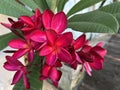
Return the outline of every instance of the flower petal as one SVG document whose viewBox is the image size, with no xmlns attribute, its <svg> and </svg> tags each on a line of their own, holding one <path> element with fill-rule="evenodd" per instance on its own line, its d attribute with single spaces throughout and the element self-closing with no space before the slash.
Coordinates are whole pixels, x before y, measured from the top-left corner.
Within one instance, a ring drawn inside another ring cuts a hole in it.
<svg viewBox="0 0 120 90">
<path fill-rule="evenodd" d="M 51 29 L 55 30 L 57 33 L 61 33 L 66 29 L 67 25 L 67 18 L 64 12 L 60 12 L 55 15 L 54 16 L 51 23 Z"/>
<path fill-rule="evenodd" d="M 87 73 L 88 73 L 89 76 L 92 76 L 91 72 L 92 70 L 88 62 L 85 62 L 84 65 L 85 68 Z"/>
<path fill-rule="evenodd" d="M 11 71 L 17 71 L 19 68 L 19 66 L 11 65 L 7 62 L 5 62 L 3 67 L 8 70 Z"/>
<path fill-rule="evenodd" d="M 96 58 L 95 57 L 94 62 L 90 63 L 90 65 L 93 69 L 97 70 L 101 70 L 103 67 L 103 61 L 102 63 L 103 60 L 102 59 L 100 60 Z"/>
<path fill-rule="evenodd" d="M 29 82 L 26 74 L 24 74 L 23 77 L 24 85 L 27 90 L 31 89 L 30 88 L 30 82 Z"/>
<path fill-rule="evenodd" d="M 31 62 L 34 60 L 34 50 L 30 50 L 27 55 L 28 57 L 28 61 Z"/>
<path fill-rule="evenodd" d="M 104 58 L 104 56 L 105 56 L 107 52 L 108 51 L 103 48 L 99 46 L 96 46 L 92 48 L 91 51 L 95 51 L 97 53 L 102 57 Z"/>
<path fill-rule="evenodd" d="M 85 42 L 86 37 L 84 33 L 83 35 L 82 35 L 76 39 L 74 45 L 74 49 L 77 50 L 81 48 L 85 43 Z"/>
<path fill-rule="evenodd" d="M 32 20 L 29 16 L 20 16 L 20 19 L 27 24 L 31 26 L 34 26 L 34 24 Z"/>
<path fill-rule="evenodd" d="M 20 49 L 14 53 L 13 56 L 13 57 L 17 59 L 18 58 L 22 57 L 24 55 L 28 52 L 28 49 Z"/>
<path fill-rule="evenodd" d="M 41 14 L 40 10 L 37 8 L 35 11 L 35 17 L 39 17 Z"/>
<path fill-rule="evenodd" d="M 58 87 L 58 81 L 60 80 L 62 73 L 62 72 L 58 70 L 54 67 L 50 70 L 49 76 L 53 82 L 56 87 Z"/>
<path fill-rule="evenodd" d="M 39 55 L 41 56 L 45 56 L 49 54 L 53 51 L 53 48 L 51 46 L 45 45 L 41 50 Z"/>
<path fill-rule="evenodd" d="M 46 56 L 46 63 L 51 66 L 52 66 L 56 63 L 57 59 L 57 57 L 56 53 L 53 52 L 51 53 L 50 54 Z"/>
<path fill-rule="evenodd" d="M 55 41 L 57 38 L 57 33 L 55 31 L 51 30 L 46 30 L 47 40 L 48 40 L 48 44 L 53 45 L 54 45 Z"/>
<path fill-rule="evenodd" d="M 45 77 L 48 77 L 49 75 L 49 71 L 50 73 L 51 66 L 50 66 L 46 64 L 45 64 L 42 69 L 41 71 L 41 75 Z"/>
<path fill-rule="evenodd" d="M 21 39 L 15 39 L 11 40 L 8 44 L 9 46 L 16 49 L 20 49 L 27 48 L 28 47 L 25 41 Z"/>
<path fill-rule="evenodd" d="M 32 32 L 31 37 L 32 40 L 38 42 L 45 42 L 46 40 L 46 33 L 44 31 L 40 30 L 35 30 L 37 31 Z"/>
<path fill-rule="evenodd" d="M 7 62 L 11 65 L 18 66 L 16 67 L 20 66 L 23 66 L 23 64 L 15 58 L 10 56 L 6 56 L 6 58 Z"/>
<path fill-rule="evenodd" d="M 88 45 L 84 45 L 82 49 L 83 52 L 86 53 L 90 51 L 92 47 Z"/>
<path fill-rule="evenodd" d="M 15 74 L 12 82 L 11 85 L 15 84 L 20 81 L 21 77 L 22 77 L 23 73 L 22 71 L 17 71 Z"/>
<path fill-rule="evenodd" d="M 73 36 L 71 32 L 68 32 L 63 34 L 57 39 L 56 44 L 56 46 L 63 47 L 67 46 L 71 44 L 73 39 Z"/>
<path fill-rule="evenodd" d="M 68 51 L 63 48 L 61 48 L 60 52 L 58 54 L 59 59 L 64 62 L 69 63 L 72 59 L 71 55 Z"/>
<path fill-rule="evenodd" d="M 0 23 L 2 25 L 9 29 L 11 29 L 12 24 L 2 23 Z"/>
<path fill-rule="evenodd" d="M 46 29 L 50 29 L 51 25 L 51 22 L 54 15 L 52 11 L 50 10 L 45 10 L 42 16 L 43 24 L 45 28 Z"/>
</svg>

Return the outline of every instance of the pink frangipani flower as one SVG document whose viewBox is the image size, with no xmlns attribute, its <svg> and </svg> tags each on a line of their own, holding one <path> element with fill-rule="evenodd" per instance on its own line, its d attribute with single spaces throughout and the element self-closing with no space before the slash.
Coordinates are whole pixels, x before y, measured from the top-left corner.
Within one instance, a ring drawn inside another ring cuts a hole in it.
<svg viewBox="0 0 120 90">
<path fill-rule="evenodd" d="M 79 56 L 82 61 L 82 64 L 85 69 L 86 69 L 87 73 L 91 76 L 92 74 L 91 73 L 92 69 L 99 70 L 101 70 L 103 68 L 104 56 L 105 56 L 107 52 L 104 48 L 103 49 L 101 45 L 103 44 L 99 43 L 97 45 L 93 47 L 88 45 L 84 45 L 80 51 L 78 52 Z"/>
<path fill-rule="evenodd" d="M 58 71 L 56 66 L 50 66 L 46 64 L 45 64 L 42 69 L 41 72 L 40 80 L 43 80 L 49 78 L 51 79 L 56 87 L 58 87 L 58 83 L 61 77 L 62 73 L 59 69 Z"/>
<path fill-rule="evenodd" d="M 67 27 L 67 18 L 65 14 L 63 13 L 65 12 L 60 12 L 56 14 L 52 14 L 54 13 L 50 10 L 45 10 L 43 13 L 42 18 L 43 24 L 45 28 L 45 29 L 49 30 L 53 30 L 57 33 L 59 34 L 63 32 Z"/>
<path fill-rule="evenodd" d="M 69 32 L 65 33 L 60 36 L 58 36 L 58 35 L 55 31 L 51 30 L 47 30 L 46 32 L 47 38 L 47 44 L 42 48 L 40 52 L 40 56 L 45 56 L 46 58 L 46 63 L 49 65 L 54 65 L 57 59 L 59 59 L 63 61 L 64 62 L 68 62 L 72 59 L 70 53 L 63 47 L 66 47 L 70 45 L 72 41 L 73 37 L 71 32 Z"/>
<path fill-rule="evenodd" d="M 21 62 L 14 58 L 9 56 L 6 56 L 7 63 L 6 61 L 4 64 L 4 68 L 10 71 L 16 71 L 16 73 L 15 74 L 12 82 L 11 85 L 18 83 L 23 76 L 24 85 L 26 89 L 30 89 L 30 84 L 28 80 L 27 75 L 28 71 L 27 73 L 27 67 L 22 64 Z"/>
<path fill-rule="evenodd" d="M 27 40 L 29 41 L 26 41 L 22 39 L 14 39 L 12 40 L 8 43 L 10 47 L 11 47 L 15 49 L 19 49 L 13 54 L 13 58 L 14 57 L 17 59 L 23 56 L 23 55 L 27 55 L 29 63 L 30 62 L 32 62 L 34 58 L 34 46 L 35 46 L 33 41 Z"/>
</svg>

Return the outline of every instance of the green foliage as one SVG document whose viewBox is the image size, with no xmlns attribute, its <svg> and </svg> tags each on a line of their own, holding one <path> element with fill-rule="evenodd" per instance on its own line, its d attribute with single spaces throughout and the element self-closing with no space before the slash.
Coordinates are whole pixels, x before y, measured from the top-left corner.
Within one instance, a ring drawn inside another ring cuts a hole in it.
<svg viewBox="0 0 120 90">
<path fill-rule="evenodd" d="M 58 0 L 57 4 L 58 2 L 57 7 L 57 11 L 60 12 L 58 11 L 63 11 L 65 5 L 68 0 Z"/>
<path fill-rule="evenodd" d="M 112 3 L 99 9 L 98 10 L 106 12 L 114 15 L 117 19 L 120 25 L 120 2 L 115 2 L 113 3 Z"/>
<path fill-rule="evenodd" d="M 36 10 L 34 9 L 39 8 L 40 9 L 38 5 L 32 0 L 20 0 L 20 2 L 22 2 L 24 4 L 28 6 L 33 10 Z"/>
<path fill-rule="evenodd" d="M 118 23 L 118 22 L 114 16 L 108 13 L 107 13 L 100 11 L 94 11 L 92 12 L 87 13 L 83 14 L 80 14 L 76 15 L 69 19 L 69 22 L 68 27 L 69 27 L 75 30 L 83 32 L 90 32 L 105 33 L 117 33 L 119 24 Z"/>
<path fill-rule="evenodd" d="M 35 55 L 35 58 L 33 63 L 37 64 L 37 65 L 33 65 L 33 66 L 29 67 L 29 69 L 30 71 L 33 71 L 28 75 L 28 77 L 30 81 L 30 87 L 32 88 L 30 90 L 42 90 L 42 84 L 43 84 L 43 81 L 41 81 L 39 80 L 39 76 L 40 76 L 40 69 L 41 69 L 41 65 L 42 63 L 41 62 L 43 58 L 39 56 L 38 54 Z M 20 81 L 14 86 L 13 90 L 27 90 L 24 88 L 24 85 L 23 85 L 23 80 Z M 37 65 L 38 65 L 38 66 Z M 37 67 L 36 66 L 37 66 Z"/>
<path fill-rule="evenodd" d="M 17 36 L 12 33 L 7 33 L 9 34 L 1 35 L 0 36 L 0 50 L 4 49 L 8 44 L 8 42 L 12 39 L 17 38 Z"/>
<path fill-rule="evenodd" d="M 47 0 L 34 0 L 36 4 L 40 7 L 41 12 L 43 12 L 45 9 L 49 9 L 48 5 L 46 1 Z"/>
<path fill-rule="evenodd" d="M 0 0 L 0 14 L 4 14 L 15 17 L 19 17 L 21 15 L 32 15 L 32 12 L 27 9 L 23 6 L 18 3 L 14 0 Z"/>
<path fill-rule="evenodd" d="M 104 1 L 102 0 L 80 0 L 77 4 L 72 7 L 67 14 L 68 17 L 73 14 L 84 9 L 89 7 L 101 1 Z"/>
</svg>

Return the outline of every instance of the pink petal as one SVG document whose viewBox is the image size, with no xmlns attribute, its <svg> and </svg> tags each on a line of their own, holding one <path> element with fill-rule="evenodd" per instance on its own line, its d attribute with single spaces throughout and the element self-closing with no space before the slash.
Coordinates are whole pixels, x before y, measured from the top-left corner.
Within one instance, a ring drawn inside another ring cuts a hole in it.
<svg viewBox="0 0 120 90">
<path fill-rule="evenodd" d="M 45 77 L 48 77 L 49 75 L 50 69 L 51 71 L 51 66 L 50 66 L 46 64 L 42 67 L 44 68 L 41 70 L 41 75 Z"/>
<path fill-rule="evenodd" d="M 28 57 L 28 61 L 31 62 L 34 60 L 34 50 L 30 50 L 27 55 Z"/>
<path fill-rule="evenodd" d="M 84 45 L 86 37 L 84 33 L 83 35 L 82 35 L 75 40 L 74 47 L 75 50 L 79 49 Z"/>
<path fill-rule="evenodd" d="M 71 32 L 68 32 L 63 34 L 57 39 L 56 44 L 56 46 L 63 47 L 67 46 L 71 44 L 73 39 L 73 36 Z"/>
<path fill-rule="evenodd" d="M 82 49 L 82 51 L 86 53 L 89 52 L 92 47 L 88 45 L 84 45 Z"/>
<path fill-rule="evenodd" d="M 48 41 L 48 44 L 53 45 L 54 45 L 55 41 L 57 38 L 57 33 L 55 31 L 51 30 L 47 30 L 46 33 Z"/>
<path fill-rule="evenodd" d="M 20 49 L 27 48 L 28 47 L 25 41 L 21 39 L 15 39 L 11 40 L 8 44 L 9 46 L 16 49 Z"/>
<path fill-rule="evenodd" d="M 17 71 L 19 68 L 19 66 L 11 65 L 7 62 L 5 62 L 3 67 L 8 70 L 11 71 Z"/>
<path fill-rule="evenodd" d="M 82 61 L 77 53 L 75 51 L 75 56 L 77 61 L 81 64 L 82 64 Z"/>
<path fill-rule="evenodd" d="M 91 51 L 95 51 L 97 53 L 102 57 L 104 58 L 104 56 L 105 56 L 107 52 L 108 51 L 103 48 L 99 46 L 96 46 L 92 48 Z"/>
<path fill-rule="evenodd" d="M 105 44 L 103 42 L 99 42 L 96 46 L 99 46 L 101 47 Z"/>
<path fill-rule="evenodd" d="M 53 48 L 51 46 L 45 45 L 41 50 L 39 55 L 41 56 L 45 56 L 49 54 L 53 51 Z"/>
<path fill-rule="evenodd" d="M 62 72 L 58 70 L 54 67 L 50 70 L 49 78 L 50 77 L 56 87 L 58 87 L 58 81 L 60 80 L 62 73 Z"/>
<path fill-rule="evenodd" d="M 13 56 L 15 58 L 19 58 L 26 54 L 28 51 L 28 49 L 20 49 L 14 53 Z"/>
<path fill-rule="evenodd" d="M 64 12 L 60 12 L 55 15 L 54 16 L 51 23 L 51 29 L 55 30 L 57 33 L 61 33 L 66 29 L 67 25 L 67 18 Z"/>
<path fill-rule="evenodd" d="M 23 21 L 27 24 L 31 26 L 34 26 L 34 24 L 32 20 L 29 16 L 20 16 L 20 19 Z"/>
<path fill-rule="evenodd" d="M 39 17 L 41 14 L 40 10 L 37 8 L 35 11 L 35 17 Z"/>
<path fill-rule="evenodd" d="M 86 62 L 85 61 L 84 66 L 89 76 L 92 76 L 91 72 L 92 70 L 88 62 Z"/>
<path fill-rule="evenodd" d="M 24 74 L 23 77 L 24 85 L 27 90 L 31 89 L 30 88 L 30 83 L 29 82 L 26 74 Z"/>
<path fill-rule="evenodd" d="M 6 27 L 6 28 L 11 29 L 12 24 L 2 23 L 0 24 Z"/>
<path fill-rule="evenodd" d="M 20 81 L 21 77 L 22 77 L 23 73 L 22 71 L 17 71 L 15 74 L 12 82 L 11 85 L 15 84 Z"/>
<path fill-rule="evenodd" d="M 25 32 L 30 31 L 31 31 L 36 28 L 33 27 L 25 27 L 21 29 L 23 32 L 27 31 Z"/>
<path fill-rule="evenodd" d="M 57 57 L 56 53 L 54 52 L 50 53 L 50 54 L 46 56 L 46 63 L 51 66 L 52 66 L 56 63 Z"/>
<path fill-rule="evenodd" d="M 23 64 L 15 58 L 10 56 L 6 56 L 6 59 L 9 64 L 17 67 L 19 66 L 23 66 Z"/>
<path fill-rule="evenodd" d="M 45 28 L 46 29 L 50 29 L 51 25 L 51 22 L 54 15 L 52 11 L 50 10 L 45 10 L 42 16 L 43 24 Z"/>
<path fill-rule="evenodd" d="M 97 70 L 101 70 L 103 67 L 103 65 L 101 61 L 103 60 L 100 60 L 96 58 L 95 57 L 94 62 L 90 63 L 90 65 L 93 69 Z"/>
<path fill-rule="evenodd" d="M 62 47 L 59 53 L 58 51 L 58 56 L 61 61 L 68 63 L 72 60 L 71 54 L 66 50 L 63 48 Z"/>
<path fill-rule="evenodd" d="M 32 32 L 31 37 L 32 40 L 38 42 L 45 42 L 46 40 L 46 33 L 44 31 L 40 30 L 35 30 L 37 31 Z"/>
</svg>

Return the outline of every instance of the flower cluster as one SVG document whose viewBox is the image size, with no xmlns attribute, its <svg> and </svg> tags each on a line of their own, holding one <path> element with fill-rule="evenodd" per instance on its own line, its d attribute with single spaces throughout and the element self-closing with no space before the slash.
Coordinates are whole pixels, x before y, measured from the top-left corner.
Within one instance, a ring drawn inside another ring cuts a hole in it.
<svg viewBox="0 0 120 90">
<path fill-rule="evenodd" d="M 26 89 L 29 89 L 30 87 L 29 79 L 28 79 L 27 75 L 30 74 L 27 68 L 31 67 L 33 60 L 34 62 L 34 57 L 35 53 L 39 53 L 39 56 L 44 57 L 44 61 L 43 66 L 40 72 L 40 80 L 43 80 L 48 78 L 52 80 L 54 85 L 57 87 L 62 74 L 62 73 L 59 68 L 61 68 L 64 63 L 68 64 L 68 65 L 74 69 L 76 69 L 79 64 L 83 66 L 82 67 L 81 70 L 85 69 L 87 73 L 91 76 L 91 73 L 92 69 L 98 70 L 102 69 L 104 60 L 104 56 L 106 55 L 106 50 L 102 47 L 102 43 L 98 43 L 96 46 L 92 47 L 89 43 L 89 42 L 86 38 L 85 34 L 84 34 L 80 36 L 75 40 L 71 32 L 64 32 L 67 27 L 67 18 L 63 11 L 55 14 L 50 10 L 45 10 L 42 14 L 37 8 L 33 16 L 20 16 L 17 22 L 9 18 L 10 24 L 3 23 L 1 24 L 8 28 L 14 33 L 21 38 L 11 40 L 8 44 L 11 47 L 15 49 L 12 56 L 6 56 L 6 60 L 7 60 L 4 65 L 4 68 L 11 71 L 16 71 L 16 72 L 13 79 L 12 84 L 16 84 L 23 76 L 24 85 Z M 23 57 L 21 56 L 26 56 L 29 63 L 25 65 L 20 62 L 19 58 Z M 9 52 L 11 51 L 7 51 L 5 52 Z"/>
</svg>

